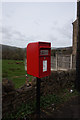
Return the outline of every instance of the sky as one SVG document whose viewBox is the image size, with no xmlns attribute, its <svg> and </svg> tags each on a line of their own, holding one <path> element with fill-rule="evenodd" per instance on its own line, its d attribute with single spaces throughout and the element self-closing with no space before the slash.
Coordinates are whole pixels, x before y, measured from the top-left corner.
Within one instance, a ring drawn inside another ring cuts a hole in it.
<svg viewBox="0 0 80 120">
<path fill-rule="evenodd" d="M 37 2 L 16 2 L 3 2 L 2 5 L 2 30 L 0 29 L 1 34 L 2 32 L 2 39 L 1 44 L 2 44 L 19 47 L 24 48 L 26 47 L 28 43 L 33 42 L 43 41 L 46 42 L 51 42 L 51 46 L 54 47 L 67 47 L 72 45 L 72 38 L 73 30 L 72 21 L 73 23 L 76 19 L 77 14 L 76 16 L 77 11 L 76 4 L 75 2 Z"/>
</svg>

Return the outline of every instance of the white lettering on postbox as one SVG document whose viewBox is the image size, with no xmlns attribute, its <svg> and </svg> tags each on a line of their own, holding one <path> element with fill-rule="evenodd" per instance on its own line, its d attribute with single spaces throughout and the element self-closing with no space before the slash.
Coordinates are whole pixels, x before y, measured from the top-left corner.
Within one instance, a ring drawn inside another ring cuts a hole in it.
<svg viewBox="0 0 80 120">
<path fill-rule="evenodd" d="M 43 60 L 43 72 L 47 71 L 47 60 Z"/>
</svg>

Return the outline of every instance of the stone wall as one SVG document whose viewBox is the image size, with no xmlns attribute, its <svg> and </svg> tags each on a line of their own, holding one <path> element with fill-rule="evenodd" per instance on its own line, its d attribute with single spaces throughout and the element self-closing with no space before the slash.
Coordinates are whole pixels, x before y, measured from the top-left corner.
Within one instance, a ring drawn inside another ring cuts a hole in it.
<svg viewBox="0 0 80 120">
<path fill-rule="evenodd" d="M 43 95 L 49 94 L 58 93 L 63 89 L 66 88 L 71 89 L 74 83 L 76 76 L 76 71 L 71 71 L 73 70 L 69 71 L 57 71 L 59 72 L 56 71 L 52 72 L 50 76 L 45 78 L 44 80 L 44 77 L 41 81 L 41 87 L 42 91 L 41 89 Z"/>
<path fill-rule="evenodd" d="M 5 116 L 6 113 L 11 113 L 13 110 L 15 113 L 16 109 L 17 108 L 21 105 L 23 104 L 21 103 L 27 103 L 31 101 L 35 98 L 36 93 L 36 89 L 35 86 L 32 86 L 28 87 L 25 85 L 19 89 L 15 90 L 15 89 L 10 90 L 10 86 L 8 84 L 7 89 L 8 89 L 11 91 L 3 90 L 2 97 L 2 116 Z"/>
<path fill-rule="evenodd" d="M 20 106 L 23 103 L 27 103 L 31 101 L 35 98 L 36 94 L 36 83 L 34 86 L 26 87 L 26 85 L 25 85 L 19 89 L 15 90 L 12 84 L 11 85 L 13 89 L 10 89 L 10 83 L 9 85 L 8 83 L 7 88 L 9 88 L 9 90 L 3 88 L 6 88 L 4 87 L 3 87 L 2 103 L 2 112 L 4 117 L 6 113 L 11 113 L 12 111 L 16 111 L 16 108 Z M 49 77 L 42 78 L 41 81 L 41 95 L 51 94 L 55 93 L 59 93 L 61 89 L 62 89 L 66 88 L 71 89 L 72 86 L 75 80 L 75 78 L 76 72 L 74 71 L 55 71 L 54 73 L 53 71 Z M 4 84 L 2 85 L 4 86 Z"/>
</svg>

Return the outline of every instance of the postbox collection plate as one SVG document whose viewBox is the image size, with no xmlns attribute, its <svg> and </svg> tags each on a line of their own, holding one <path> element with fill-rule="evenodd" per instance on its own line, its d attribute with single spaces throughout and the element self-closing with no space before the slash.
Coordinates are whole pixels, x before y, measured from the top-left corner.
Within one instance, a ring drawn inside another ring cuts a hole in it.
<svg viewBox="0 0 80 120">
<path fill-rule="evenodd" d="M 43 60 L 43 72 L 47 71 L 47 60 Z"/>
</svg>

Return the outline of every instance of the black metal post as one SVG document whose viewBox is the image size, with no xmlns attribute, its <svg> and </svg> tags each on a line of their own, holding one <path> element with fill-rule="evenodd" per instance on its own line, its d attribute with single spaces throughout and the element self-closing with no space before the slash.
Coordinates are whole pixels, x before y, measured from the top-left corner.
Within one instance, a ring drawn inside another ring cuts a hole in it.
<svg viewBox="0 0 80 120">
<path fill-rule="evenodd" d="M 36 109 L 37 115 L 37 119 L 40 119 L 40 89 L 41 79 L 39 78 L 37 78 L 37 83 L 36 96 Z"/>
<path fill-rule="evenodd" d="M 77 18 L 78 24 L 78 28 L 77 31 L 78 29 L 77 34 L 77 51 L 76 64 L 76 88 L 79 92 L 80 90 L 80 1 L 78 2 L 77 3 Z"/>
</svg>

